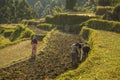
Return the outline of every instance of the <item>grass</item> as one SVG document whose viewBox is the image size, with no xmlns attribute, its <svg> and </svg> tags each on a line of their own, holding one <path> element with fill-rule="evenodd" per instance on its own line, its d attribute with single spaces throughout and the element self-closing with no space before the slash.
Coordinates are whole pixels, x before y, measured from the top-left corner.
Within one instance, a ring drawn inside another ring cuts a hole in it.
<svg viewBox="0 0 120 80">
<path fill-rule="evenodd" d="M 101 30 L 104 30 L 114 32 L 120 33 L 120 22 L 114 21 L 103 20 L 97 19 L 91 19 L 89 20 L 84 24 L 90 28 Z"/>
<path fill-rule="evenodd" d="M 14 45 L 9 46 L 2 49 L 0 49 L 0 68 L 3 67 L 4 67 L 14 62 L 16 62 L 21 59 L 23 59 L 30 56 L 31 54 L 32 49 L 31 46 L 31 41 L 29 40 L 25 41 L 23 41 L 18 43 Z M 41 46 L 40 47 L 41 43 L 42 42 L 39 42 L 38 47 L 39 50 Z"/>
<path fill-rule="evenodd" d="M 14 30 L 13 28 L 8 28 L 0 27 L 0 48 L 2 48 L 6 46 L 7 45 L 12 44 L 11 40 L 10 42 L 8 35 L 9 37 Z"/>
<path fill-rule="evenodd" d="M 41 52 L 40 50 L 40 54 L 38 54 L 37 59 L 35 62 L 31 62 L 27 61 L 27 60 L 14 65 L 4 69 L 0 69 L 1 74 L 0 72 L 1 79 L 13 79 L 14 76 L 14 79 L 20 79 L 25 80 L 23 79 L 31 80 L 29 79 L 38 80 L 42 80 L 51 78 L 55 78 L 58 75 L 66 71 L 67 70 L 71 69 L 71 63 L 70 52 L 71 48 L 70 48 L 72 44 L 79 41 L 80 39 L 78 35 L 64 33 L 59 31 L 53 30 L 51 32 L 47 34 L 43 41 L 44 45 L 40 45 L 40 46 L 44 46 L 44 50 L 43 48 Z M 17 75 L 16 72 L 19 72 Z M 20 75 L 24 74 L 23 75 L 23 76 Z M 67 42 L 67 46 L 66 44 Z M 13 74 L 14 73 L 16 74 Z"/>
<path fill-rule="evenodd" d="M 89 42 L 92 46 L 92 49 L 90 53 L 88 59 L 87 57 L 86 61 L 79 65 L 79 67 L 77 69 L 68 71 L 65 73 L 57 77 L 55 80 L 120 80 L 120 52 L 119 54 L 120 50 L 120 34 L 109 32 L 96 30 L 92 30 L 94 31 L 90 34 L 89 38 Z"/>
<path fill-rule="evenodd" d="M 28 40 L 33 33 L 34 35 L 34 32 L 28 28 L 23 28 L 20 26 L 24 26 L 25 25 L 20 25 L 20 24 L 16 26 L 15 24 L 13 25 L 14 24 L 7 25 L 9 24 L 1 24 L 0 27 L 0 49 L 6 47 L 6 46 L 15 44 L 25 40 Z M 14 41 L 10 41 L 13 40 L 14 39 Z"/>
<path fill-rule="evenodd" d="M 48 31 L 43 30 L 38 28 L 34 26 L 29 26 L 28 28 L 32 30 L 35 34 L 46 34 Z"/>
<path fill-rule="evenodd" d="M 112 11 L 114 7 L 108 6 L 97 6 L 96 15 L 103 15 L 108 11 Z"/>
<path fill-rule="evenodd" d="M 23 24 L 19 24 L 19 26 L 18 24 L 14 32 L 11 34 L 10 39 L 12 41 L 20 40 L 21 39 L 26 38 L 30 38 L 33 34 L 34 36 L 34 32 L 28 28 L 24 25 Z"/>
<path fill-rule="evenodd" d="M 21 23 L 23 24 L 30 25 L 34 25 L 35 26 L 39 24 L 44 22 L 46 20 L 43 18 L 39 19 L 34 19 L 24 20 L 23 19 Z"/>
<path fill-rule="evenodd" d="M 9 28 L 4 28 L 4 32 L 1 34 L 0 35 L 0 68 L 2 68 L 10 65 L 13 64 L 20 62 L 22 60 L 26 60 L 26 58 L 28 58 L 31 54 L 31 43 L 30 38 L 26 39 L 20 39 L 16 40 L 13 42 L 12 43 L 9 39 L 9 36 L 8 38 L 4 37 L 4 33 L 12 30 L 12 28 L 8 29 Z M 41 30 L 37 28 L 33 28 L 30 30 L 36 31 L 34 32 L 39 31 L 38 33 L 41 34 L 47 34 L 47 31 L 42 31 L 41 33 Z M 42 48 L 43 44 L 40 42 L 42 41 L 38 42 L 38 46 L 37 50 L 38 48 L 38 53 L 41 48 Z M 26 30 L 26 33 L 28 29 L 29 31 L 29 28 L 24 29 Z"/>
<path fill-rule="evenodd" d="M 0 27 L 7 28 L 16 28 L 16 24 L 0 24 Z"/>
<path fill-rule="evenodd" d="M 37 59 L 35 62 L 24 61 L 0 70 L 0 79 L 23 79 L 21 80 L 28 79 L 39 80 L 50 79 L 54 79 L 57 75 L 58 77 L 54 80 L 119 80 L 120 78 L 120 54 L 119 55 L 120 49 L 120 34 L 118 34 L 116 33 L 103 31 L 90 29 L 91 30 L 88 37 L 89 43 L 90 44 L 92 48 L 88 58 L 81 64 L 80 64 L 78 68 L 74 70 L 70 70 L 71 68 L 71 61 L 69 53 L 71 48 L 70 47 L 73 43 L 78 42 L 80 41 L 80 37 L 77 35 L 65 33 L 55 30 L 53 30 L 49 33 L 46 36 L 43 41 L 44 45 L 39 44 L 41 45 L 39 46 L 44 46 L 44 49 L 38 54 Z M 22 46 L 21 46 L 20 50 L 14 51 L 16 52 L 21 50 L 25 51 Z M 88 29 L 89 31 L 89 28 L 83 28 L 86 30 Z M 24 46 L 25 48 L 29 48 L 30 47 Z M 24 53 L 19 53 L 23 56 Z M 28 45 L 25 41 L 25 44 Z M 65 73 L 63 72 L 68 71 Z M 14 52 L 13 56 L 15 54 Z M 6 54 L 2 55 L 5 56 L 5 55 Z"/>
<path fill-rule="evenodd" d="M 0 70 L 0 79 L 4 79 L 13 80 L 11 79 L 23 80 L 27 79 L 28 80 L 35 80 L 54 79 L 57 75 L 58 77 L 54 80 L 119 80 L 120 78 L 120 53 L 119 55 L 120 49 L 120 34 L 109 32 L 97 30 L 86 28 L 87 29 L 91 31 L 86 32 L 88 31 L 85 32 L 89 34 L 89 36 L 87 36 L 92 49 L 91 50 L 91 51 L 88 58 L 81 64 L 80 64 L 78 68 L 74 70 L 70 70 L 72 66 L 71 65 L 70 50 L 71 48 L 70 47 L 73 43 L 78 42 L 80 41 L 80 37 L 78 35 L 70 34 L 62 32 L 56 30 L 52 30 L 49 34 L 47 34 L 43 41 L 43 44 L 39 44 L 39 46 L 44 46 L 44 49 L 38 54 L 37 59 L 35 62 L 30 62 L 27 60 L 18 63 Z M 6 48 L 0 50 L 1 58 L 0 56 L 2 66 L 7 65 L 13 62 L 19 62 L 16 60 L 18 60 L 25 57 L 30 55 L 31 50 L 30 41 L 28 40 L 29 41 L 24 41 L 15 45 L 6 47 Z M 37 28 L 34 28 L 34 32 L 38 31 Z M 40 50 L 43 48 L 39 47 L 37 48 Z M 40 32 L 36 33 L 39 34 L 39 33 Z"/>
<path fill-rule="evenodd" d="M 53 29 L 55 27 L 51 24 L 45 23 L 40 23 L 42 24 L 38 24 L 37 27 L 38 28 L 49 31 Z"/>
<path fill-rule="evenodd" d="M 72 25 L 79 24 L 88 20 L 88 19 L 95 18 L 97 17 L 94 15 L 89 14 L 91 15 L 88 14 L 68 14 L 64 13 L 66 14 L 59 14 L 52 17 L 53 16 L 47 16 L 45 19 L 46 22 L 49 23 L 55 24 L 58 25 Z"/>
<path fill-rule="evenodd" d="M 5 46 L 6 45 L 11 43 L 12 42 L 8 39 L 1 35 L 0 36 L 0 48 Z"/>
</svg>

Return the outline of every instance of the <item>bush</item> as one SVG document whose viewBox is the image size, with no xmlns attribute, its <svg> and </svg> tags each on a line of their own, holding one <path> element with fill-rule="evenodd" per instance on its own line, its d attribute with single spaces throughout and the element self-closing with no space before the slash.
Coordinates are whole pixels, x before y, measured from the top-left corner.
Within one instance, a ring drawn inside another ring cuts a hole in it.
<svg viewBox="0 0 120 80">
<path fill-rule="evenodd" d="M 71 10 L 73 10 L 75 5 L 77 1 L 78 0 L 66 0 L 66 9 Z"/>
<path fill-rule="evenodd" d="M 20 38 L 30 38 L 33 34 L 34 36 L 34 32 L 28 28 L 25 28 L 25 31 L 22 32 Z"/>
<path fill-rule="evenodd" d="M 103 6 L 110 6 L 110 0 L 98 0 L 98 5 Z"/>
<path fill-rule="evenodd" d="M 10 39 L 11 41 L 15 41 L 15 40 L 23 38 L 27 38 L 31 37 L 34 33 L 34 32 L 23 25 L 17 25 L 17 26 L 14 32 L 11 34 Z"/>
<path fill-rule="evenodd" d="M 119 24 L 114 24 L 112 28 L 113 33 L 114 32 L 116 32 L 120 33 L 120 22 L 117 23 Z"/>
<path fill-rule="evenodd" d="M 1 35 L 0 36 L 0 48 L 2 48 L 6 46 L 6 45 L 11 43 L 10 40 Z"/>
<path fill-rule="evenodd" d="M 11 34 L 10 39 L 12 41 L 16 40 L 19 36 L 20 36 L 21 32 L 25 30 L 25 27 L 22 25 L 17 25 L 17 26 L 14 32 Z"/>
<path fill-rule="evenodd" d="M 91 28 L 101 30 L 113 31 L 114 32 L 120 33 L 120 22 L 112 21 L 102 20 L 92 19 L 88 21 L 87 21 L 85 25 Z"/>
<path fill-rule="evenodd" d="M 95 18 L 95 16 L 85 15 L 77 15 L 73 14 L 75 15 L 71 14 L 59 14 L 57 15 L 53 16 L 55 17 L 46 17 L 46 21 L 47 23 L 51 23 L 59 25 L 67 25 L 65 24 L 70 25 L 79 24 L 85 21 L 86 21 L 91 18 Z"/>
<path fill-rule="evenodd" d="M 108 11 L 112 11 L 113 7 L 109 6 L 97 6 L 96 15 L 103 15 Z"/>
<path fill-rule="evenodd" d="M 49 31 L 55 27 L 51 24 L 46 23 L 42 23 L 42 24 L 37 25 L 37 29 L 38 28 L 45 30 L 48 30 Z"/>
<path fill-rule="evenodd" d="M 101 6 L 115 6 L 116 4 L 120 3 L 120 0 L 98 0 L 98 5 Z"/>
</svg>

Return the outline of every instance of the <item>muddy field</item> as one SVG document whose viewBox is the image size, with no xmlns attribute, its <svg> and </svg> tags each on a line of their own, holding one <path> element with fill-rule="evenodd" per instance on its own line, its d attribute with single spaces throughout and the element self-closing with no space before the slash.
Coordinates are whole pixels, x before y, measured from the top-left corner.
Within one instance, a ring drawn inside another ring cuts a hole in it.
<svg viewBox="0 0 120 80">
<path fill-rule="evenodd" d="M 47 39 L 47 45 L 40 53 L 37 57 L 37 59 L 35 61 L 31 62 L 28 60 L 21 62 L 6 68 L 0 70 L 0 79 L 5 80 L 38 80 L 53 79 L 57 76 L 66 71 L 67 70 L 73 69 L 72 68 L 71 63 L 71 59 L 70 55 L 71 45 L 76 42 L 79 42 L 80 41 L 80 37 L 77 35 L 65 33 L 58 31 L 54 31 L 51 36 L 51 37 Z"/>
</svg>

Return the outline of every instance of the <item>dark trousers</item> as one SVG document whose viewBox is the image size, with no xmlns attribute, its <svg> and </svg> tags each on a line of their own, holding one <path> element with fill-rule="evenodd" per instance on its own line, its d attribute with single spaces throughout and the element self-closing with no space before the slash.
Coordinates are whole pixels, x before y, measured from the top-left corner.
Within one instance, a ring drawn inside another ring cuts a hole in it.
<svg viewBox="0 0 120 80">
<path fill-rule="evenodd" d="M 75 53 L 71 53 L 72 63 L 73 68 L 76 68 L 78 65 L 78 54 L 74 52 Z"/>
</svg>

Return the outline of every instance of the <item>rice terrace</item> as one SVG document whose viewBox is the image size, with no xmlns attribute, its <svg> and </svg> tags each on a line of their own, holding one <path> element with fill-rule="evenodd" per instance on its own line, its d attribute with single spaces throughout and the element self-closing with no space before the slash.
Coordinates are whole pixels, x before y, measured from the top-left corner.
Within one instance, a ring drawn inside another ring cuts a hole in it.
<svg viewBox="0 0 120 80">
<path fill-rule="evenodd" d="M 0 80 L 120 80 L 120 0 L 0 0 Z"/>
</svg>

